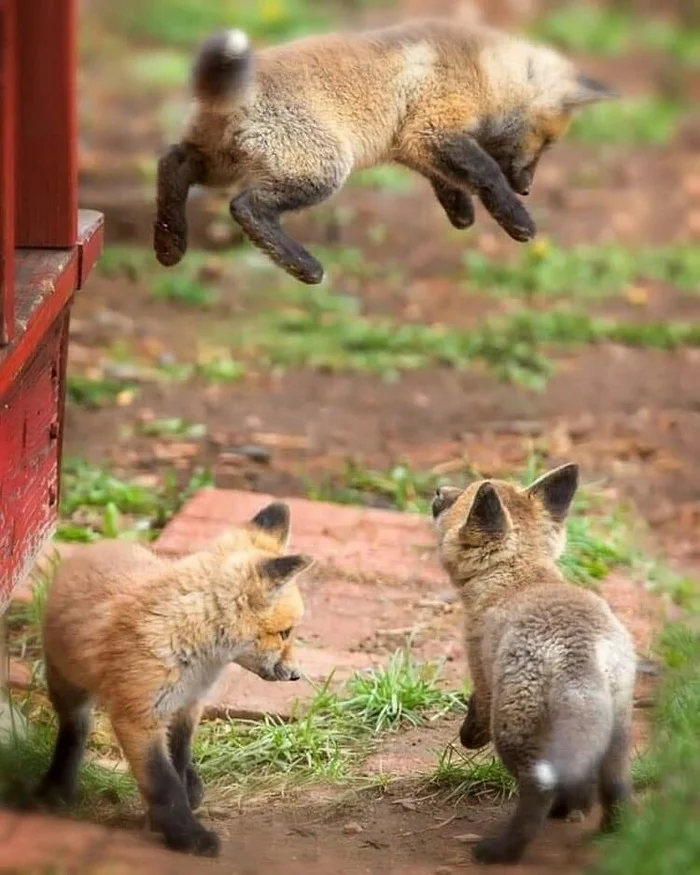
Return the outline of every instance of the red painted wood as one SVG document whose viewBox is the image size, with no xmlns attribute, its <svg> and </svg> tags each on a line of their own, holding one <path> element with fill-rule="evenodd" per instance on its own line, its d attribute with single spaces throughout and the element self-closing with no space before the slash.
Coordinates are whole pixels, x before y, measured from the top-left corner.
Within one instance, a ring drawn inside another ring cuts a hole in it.
<svg viewBox="0 0 700 875">
<path fill-rule="evenodd" d="M 16 86 L 15 66 L 16 44 L 16 0 L 5 0 L 0 6 L 0 345 L 9 342 L 14 332 L 14 215 L 15 197 L 14 193 L 15 171 L 14 151 L 15 143 L 15 108 Z"/>
<path fill-rule="evenodd" d="M 14 587 L 26 577 L 37 554 L 51 533 L 57 519 L 58 499 L 60 434 L 62 414 L 61 402 L 64 377 L 61 370 L 65 362 L 64 349 L 67 341 L 68 323 L 67 313 L 58 319 L 44 336 L 32 359 L 22 371 L 12 388 L 0 405 L 0 612 L 1 614 Z"/>
<path fill-rule="evenodd" d="M 94 264 L 103 245 L 103 215 L 93 211 L 80 211 L 81 238 L 75 248 L 61 250 L 21 249 L 16 251 L 16 337 L 12 344 L 0 350 L 0 400 L 10 388 L 23 368 L 43 341 L 44 336 L 56 319 L 68 305 L 74 292 L 87 277 L 86 268 Z"/>
<path fill-rule="evenodd" d="M 26 247 L 69 247 L 76 243 L 78 206 L 77 167 L 76 43 L 77 37 L 75 0 L 17 0 L 18 47 L 17 105 L 18 117 L 17 126 L 16 245 Z"/>
</svg>

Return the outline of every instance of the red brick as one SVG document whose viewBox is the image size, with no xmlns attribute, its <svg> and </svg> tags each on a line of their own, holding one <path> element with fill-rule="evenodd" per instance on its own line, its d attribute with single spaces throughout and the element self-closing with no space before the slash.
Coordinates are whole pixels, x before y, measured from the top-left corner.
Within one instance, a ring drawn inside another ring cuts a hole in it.
<svg viewBox="0 0 700 875">
<path fill-rule="evenodd" d="M 384 579 L 417 580 L 436 584 L 444 582 L 444 576 L 434 556 L 434 538 L 429 519 L 416 515 L 383 510 L 352 507 L 294 498 L 288 499 L 292 514 L 292 547 L 312 554 L 323 565 L 364 580 L 379 576 Z M 165 553 L 180 554 L 204 547 L 229 526 L 249 518 L 267 502 L 273 500 L 272 496 L 233 490 L 205 489 L 197 493 L 168 525 L 157 542 L 157 549 Z"/>
</svg>

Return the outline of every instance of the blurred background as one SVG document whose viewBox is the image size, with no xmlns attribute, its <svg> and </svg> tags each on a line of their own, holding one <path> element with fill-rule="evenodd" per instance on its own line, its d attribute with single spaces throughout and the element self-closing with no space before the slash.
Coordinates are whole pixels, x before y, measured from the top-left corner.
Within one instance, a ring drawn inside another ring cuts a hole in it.
<svg viewBox="0 0 700 875">
<path fill-rule="evenodd" d="M 155 534 L 189 491 L 204 483 L 422 511 L 437 480 L 518 470 L 536 458 L 541 465 L 576 457 L 589 479 L 603 477 L 620 501 L 631 501 L 673 558 L 691 564 L 698 559 L 700 498 L 698 457 L 700 316 L 700 10 L 695 0 L 665 3 L 504 0 L 472 6 L 440 0 L 266 0 L 245 4 L 224 0 L 83 0 L 80 31 L 81 205 L 106 213 L 108 244 L 96 275 L 76 304 L 72 327 L 62 538 L 85 541 L 109 532 Z M 524 247 L 511 241 L 480 208 L 475 228 L 461 233 L 451 229 L 425 182 L 398 167 L 382 167 L 356 174 L 336 199 L 288 220 L 294 234 L 318 255 L 328 271 L 324 286 L 304 287 L 282 273 L 239 236 L 223 198 L 195 191 L 190 203 L 191 247 L 183 263 L 169 271 L 157 265 L 150 248 L 156 160 L 162 147 L 177 139 L 188 102 L 188 73 L 194 45 L 214 28 L 233 25 L 247 29 L 257 47 L 317 30 L 380 24 L 416 14 L 472 15 L 476 9 L 492 22 L 550 42 L 578 59 L 583 70 L 620 88 L 625 99 L 584 111 L 566 141 L 545 157 L 528 204 L 541 228 L 537 241 Z"/>
</svg>

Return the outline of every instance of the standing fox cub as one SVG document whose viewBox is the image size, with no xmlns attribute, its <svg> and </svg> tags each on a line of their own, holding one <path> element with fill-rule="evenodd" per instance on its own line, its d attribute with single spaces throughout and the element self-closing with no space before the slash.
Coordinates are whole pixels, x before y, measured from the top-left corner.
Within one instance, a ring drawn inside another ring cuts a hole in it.
<svg viewBox="0 0 700 875">
<path fill-rule="evenodd" d="M 572 810 L 589 810 L 597 788 L 603 808 L 602 830 L 616 827 L 618 811 L 630 794 L 629 755 L 636 659 L 631 637 L 603 599 L 593 593 L 566 583 L 556 564 L 565 546 L 567 516 L 578 484 L 578 468 L 571 463 L 550 472 L 525 489 L 497 480 L 476 482 L 463 491 L 452 487 L 439 488 L 431 506 L 438 534 L 440 560 L 462 598 L 466 616 L 466 650 L 474 689 L 460 736 L 465 748 L 480 748 L 492 740 L 505 765 L 517 780 L 520 797 L 514 814 L 500 834 L 477 843 L 473 854 L 484 863 L 517 861 L 547 816 L 564 817 Z"/>
<path fill-rule="evenodd" d="M 175 560 L 160 558 L 144 546 L 106 540 L 63 562 L 48 595 L 43 631 L 48 690 L 59 724 L 53 759 L 38 793 L 42 799 L 69 802 L 75 794 L 79 766 L 90 729 L 93 698 L 106 710 L 147 805 L 151 825 L 163 833 L 167 844 L 174 849 L 208 855 L 218 854 L 219 838 L 200 824 L 192 813 L 200 804 L 204 789 L 192 762 L 191 744 L 201 713 L 201 700 L 227 663 L 234 662 L 270 681 L 298 680 L 290 635 L 303 614 L 303 603 L 294 578 L 313 563 L 306 555 L 285 555 L 291 521 L 287 504 L 273 503 L 262 509 L 249 523 L 224 535 L 212 548 Z"/>
<path fill-rule="evenodd" d="M 246 34 L 236 30 L 215 34 L 203 43 L 193 67 L 194 105 L 180 143 L 170 147 L 159 161 L 154 249 L 163 266 L 177 265 L 187 248 L 186 200 L 191 185 L 241 188 L 230 202 L 230 213 L 251 241 L 294 278 L 311 285 L 323 280 L 323 266 L 279 226 L 282 215 L 321 203 L 340 190 L 353 170 L 389 162 L 398 163 L 426 177 L 453 227 L 464 230 L 474 223 L 473 193 L 509 236 L 523 242 L 535 237 L 536 226 L 516 194 L 528 195 L 541 154 L 565 133 L 575 112 L 585 105 L 617 96 L 608 87 L 577 72 L 573 64 L 548 47 L 538 46 L 486 26 L 439 19 L 410 22 L 376 31 L 308 37 L 252 53 Z"/>
</svg>

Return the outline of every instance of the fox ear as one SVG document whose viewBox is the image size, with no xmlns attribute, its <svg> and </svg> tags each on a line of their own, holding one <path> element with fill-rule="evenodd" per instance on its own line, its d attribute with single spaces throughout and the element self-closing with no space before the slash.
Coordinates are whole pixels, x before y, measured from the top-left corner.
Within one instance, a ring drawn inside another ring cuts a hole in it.
<svg viewBox="0 0 700 875">
<path fill-rule="evenodd" d="M 574 110 L 584 106 L 608 100 L 618 99 L 620 95 L 617 90 L 597 80 L 581 74 L 574 81 L 564 98 L 564 109 Z"/>
<path fill-rule="evenodd" d="M 479 486 L 466 519 L 460 530 L 460 535 L 463 541 L 472 546 L 478 546 L 492 539 L 502 537 L 507 532 L 509 524 L 507 513 L 495 488 L 490 482 L 486 481 Z"/>
<path fill-rule="evenodd" d="M 292 554 L 264 560 L 259 568 L 270 597 L 274 597 L 292 578 L 313 565 L 314 561 L 313 557 L 303 554 Z"/>
<path fill-rule="evenodd" d="M 577 464 L 571 463 L 559 467 L 543 475 L 528 487 L 527 491 L 529 495 L 538 497 L 551 517 L 557 522 L 562 523 L 566 518 L 578 486 L 579 478 L 579 469 Z"/>
<path fill-rule="evenodd" d="M 251 525 L 255 527 L 276 539 L 281 546 L 286 546 L 289 538 L 291 521 L 290 518 L 290 508 L 285 502 L 272 502 L 260 510 L 251 520 Z"/>
</svg>

